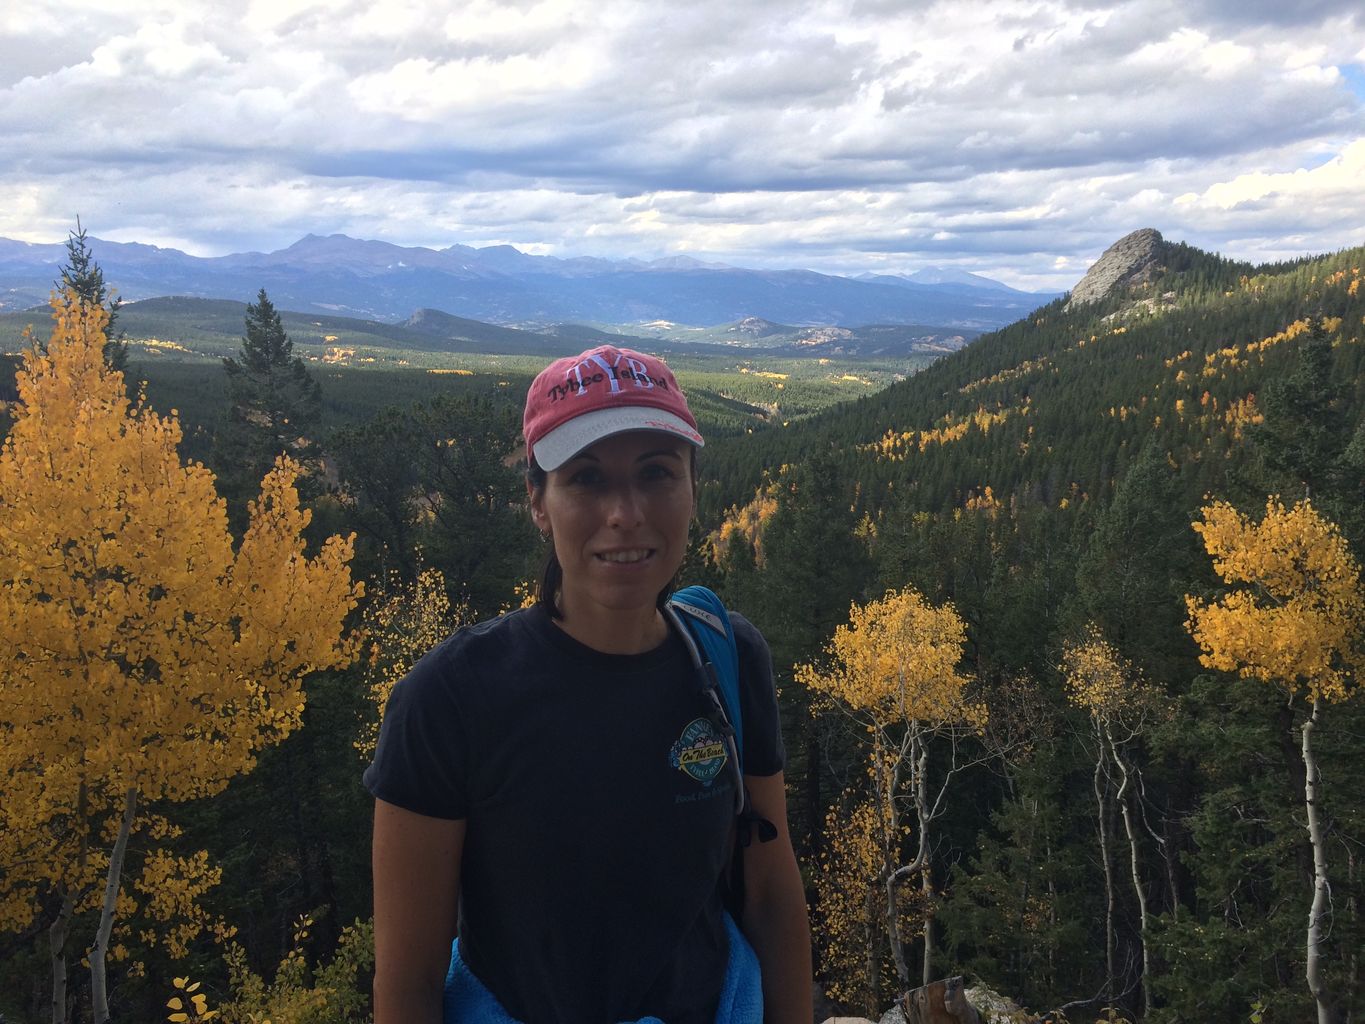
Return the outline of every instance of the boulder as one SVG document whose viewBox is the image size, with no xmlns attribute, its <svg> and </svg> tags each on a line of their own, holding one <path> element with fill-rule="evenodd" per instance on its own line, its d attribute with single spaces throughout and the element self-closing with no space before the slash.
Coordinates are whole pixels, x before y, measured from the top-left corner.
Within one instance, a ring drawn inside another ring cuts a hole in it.
<svg viewBox="0 0 1365 1024">
<path fill-rule="evenodd" d="M 965 993 L 967 999 L 978 1012 L 983 1024 L 1026 1024 L 1035 1018 L 1009 998 L 998 993 L 983 985 L 966 988 Z"/>
</svg>

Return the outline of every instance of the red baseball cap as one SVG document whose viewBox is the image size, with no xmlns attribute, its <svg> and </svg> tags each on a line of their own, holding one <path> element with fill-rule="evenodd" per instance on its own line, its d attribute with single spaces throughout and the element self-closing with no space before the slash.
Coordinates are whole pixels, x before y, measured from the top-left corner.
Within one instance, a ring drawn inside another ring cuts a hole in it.
<svg viewBox="0 0 1365 1024">
<path fill-rule="evenodd" d="M 653 430 L 673 434 L 700 448 L 704 443 L 691 412 L 672 372 L 660 359 L 632 350 L 606 345 L 554 361 L 535 378 L 528 392 L 524 411 L 523 430 L 529 452 L 541 469 L 552 471 L 595 442 L 618 433 L 636 430 Z"/>
</svg>

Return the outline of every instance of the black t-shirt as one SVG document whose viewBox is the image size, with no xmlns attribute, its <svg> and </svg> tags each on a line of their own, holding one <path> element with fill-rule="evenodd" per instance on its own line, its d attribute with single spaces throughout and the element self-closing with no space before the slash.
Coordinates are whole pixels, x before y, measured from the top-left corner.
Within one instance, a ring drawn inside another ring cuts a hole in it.
<svg viewBox="0 0 1365 1024">
<path fill-rule="evenodd" d="M 715 735 L 690 657 L 675 635 L 651 652 L 628 656 L 602 654 L 572 639 L 538 606 L 462 629 L 426 655 L 395 689 L 388 704 L 374 761 L 364 779 L 375 797 L 423 815 L 468 821 L 461 865 L 460 951 L 473 971 L 516 1019 L 533 1024 L 608 1024 L 653 1015 L 671 1024 L 711 1024 L 729 956 L 717 885 L 726 863 L 734 800 L 732 777 L 704 755 Z M 732 613 L 740 660 L 744 772 L 762 776 L 780 772 L 784 761 L 768 648 L 755 627 Z"/>
</svg>

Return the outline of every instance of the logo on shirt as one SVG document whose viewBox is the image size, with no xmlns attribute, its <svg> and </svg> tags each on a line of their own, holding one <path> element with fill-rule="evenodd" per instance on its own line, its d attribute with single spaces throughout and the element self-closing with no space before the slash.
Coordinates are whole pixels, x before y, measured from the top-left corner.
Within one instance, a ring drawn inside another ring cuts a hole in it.
<svg viewBox="0 0 1365 1024">
<path fill-rule="evenodd" d="M 728 757 L 722 736 L 711 722 L 704 718 L 696 718 L 687 725 L 678 741 L 674 743 L 670 751 L 670 762 L 673 767 L 684 772 L 696 781 L 709 787 L 728 762 Z"/>
</svg>

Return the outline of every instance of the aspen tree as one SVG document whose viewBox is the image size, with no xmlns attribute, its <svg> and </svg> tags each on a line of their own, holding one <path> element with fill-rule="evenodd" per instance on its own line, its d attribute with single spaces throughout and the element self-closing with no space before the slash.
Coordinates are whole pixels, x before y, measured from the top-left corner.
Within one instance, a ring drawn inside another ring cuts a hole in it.
<svg viewBox="0 0 1365 1024">
<path fill-rule="evenodd" d="M 1318 1024 L 1330 1024 L 1335 1018 L 1334 995 L 1325 976 L 1324 951 L 1332 916 L 1320 774 L 1312 742 L 1325 705 L 1346 700 L 1356 692 L 1359 672 L 1365 665 L 1359 646 L 1361 629 L 1365 624 L 1365 599 L 1361 595 L 1359 566 L 1336 526 L 1318 514 L 1307 499 L 1287 509 L 1277 496 L 1268 498 L 1264 517 L 1258 523 L 1220 500 L 1207 505 L 1193 528 L 1200 534 L 1218 575 L 1233 588 L 1213 602 L 1187 596 L 1188 628 L 1202 651 L 1201 662 L 1208 667 L 1281 686 L 1292 703 L 1303 697 L 1309 706 L 1301 728 L 1301 754 L 1305 769 L 1305 808 L 1314 869 L 1313 897 L 1308 918 L 1305 971 L 1307 985 L 1316 1003 Z"/>
<path fill-rule="evenodd" d="M 212 795 L 254 765 L 256 753 L 298 727 L 303 706 L 302 679 L 308 672 L 345 665 L 353 656 L 342 626 L 362 589 L 350 579 L 351 538 L 330 537 L 313 558 L 304 553 L 303 532 L 310 519 L 293 486 L 298 466 L 282 458 L 265 477 L 240 546 L 234 551 L 225 506 L 206 467 L 180 462 L 180 424 L 125 396 L 123 377 L 102 359 L 107 311 L 68 292 L 53 299 L 54 330 L 45 352 L 28 351 L 16 382 L 20 401 L 0 458 L 0 661 L 7 669 L 0 677 L 0 929 L 27 928 L 55 904 L 49 931 L 54 977 L 52 1020 L 65 1021 L 65 944 L 76 913 L 98 910 L 99 922 L 89 951 L 95 1024 L 109 1020 L 106 969 L 114 923 L 137 907 L 136 890 L 121 885 L 126 858 L 140 857 L 148 912 L 178 905 L 175 894 L 158 900 L 156 879 L 190 893 L 209 876 L 206 866 L 128 847 L 134 832 L 152 843 L 174 832 L 162 818 L 146 815 L 146 807 Z"/>
<path fill-rule="evenodd" d="M 362 624 L 365 635 L 368 697 L 372 713 L 363 721 L 354 746 L 363 757 L 371 757 L 376 749 L 382 717 L 393 688 L 407 674 L 420 658 L 460 627 L 473 620 L 467 605 L 461 604 L 452 608 L 443 574 L 435 568 L 425 568 L 413 582 L 405 582 L 392 573 L 381 585 L 383 589 L 370 592 Z"/>
<path fill-rule="evenodd" d="M 934 823 L 947 809 L 948 792 L 954 777 L 972 761 L 964 761 L 958 741 L 986 728 L 987 709 L 967 696 L 968 678 L 958 671 L 965 641 L 965 625 L 951 605 L 932 606 L 915 589 L 908 587 L 864 606 L 852 605 L 848 623 L 837 627 L 826 652 L 829 668 L 823 671 L 809 664 L 797 667 L 797 680 L 824 697 L 864 728 L 871 739 L 868 768 L 884 841 L 878 884 L 885 887 L 886 928 L 892 955 L 903 988 L 911 987 L 905 936 L 900 919 L 900 887 L 918 874 L 924 899 L 922 983 L 929 984 L 933 953 L 932 904 L 934 893 L 930 861 Z M 936 739 L 946 740 L 947 766 L 940 780 L 930 780 L 930 747 Z M 902 863 L 899 839 L 907 822 L 913 822 L 917 850 L 908 863 Z"/>
<path fill-rule="evenodd" d="M 1116 804 L 1121 815 L 1129 848 L 1130 877 L 1139 911 L 1139 933 L 1142 950 L 1141 985 L 1144 1017 L 1151 1013 L 1149 929 L 1150 918 L 1146 890 L 1141 877 L 1138 832 L 1133 804 L 1141 801 L 1141 772 L 1125 755 L 1122 748 L 1141 733 L 1153 705 L 1151 695 L 1144 690 L 1138 673 L 1091 622 L 1080 638 L 1064 644 L 1062 667 L 1070 702 L 1088 713 L 1095 740 L 1095 765 L 1092 777 L 1097 806 L 1097 820 L 1106 895 L 1106 994 L 1110 999 L 1109 1010 L 1112 1015 L 1116 970 L 1114 913 L 1115 889 L 1109 843 L 1110 810 Z M 1117 769 L 1120 784 L 1110 800 L 1111 769 Z"/>
</svg>

